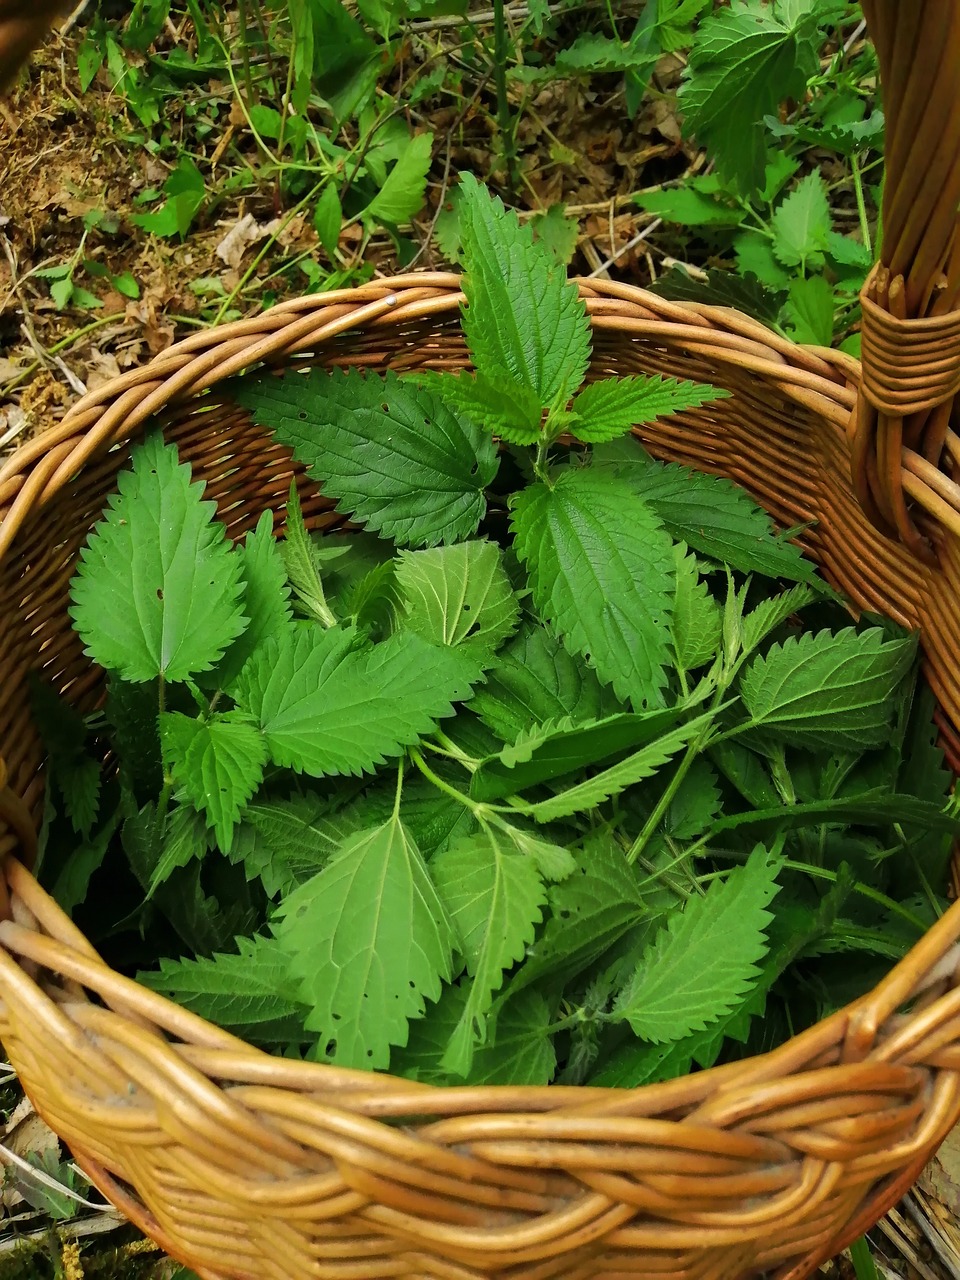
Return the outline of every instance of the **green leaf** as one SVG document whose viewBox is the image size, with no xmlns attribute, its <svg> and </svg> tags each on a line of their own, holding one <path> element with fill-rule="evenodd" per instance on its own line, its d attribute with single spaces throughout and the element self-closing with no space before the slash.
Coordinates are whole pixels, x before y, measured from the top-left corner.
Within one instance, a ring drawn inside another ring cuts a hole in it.
<svg viewBox="0 0 960 1280">
<path fill-rule="evenodd" d="M 153 871 L 147 891 L 147 899 L 151 898 L 159 886 L 166 882 L 175 871 L 202 857 L 209 849 L 208 833 L 204 818 L 197 810 L 189 805 L 178 805 L 166 815 L 161 852 Z"/>
<path fill-rule="evenodd" d="M 714 175 L 701 178 L 686 179 L 682 185 L 657 191 L 643 192 L 637 195 L 636 202 L 640 208 L 669 222 L 689 227 L 710 226 L 729 229 L 739 227 L 744 219 L 744 210 L 730 202 Z"/>
<path fill-rule="evenodd" d="M 486 508 L 484 491 L 496 474 L 499 459 L 491 437 L 479 427 L 454 415 L 439 397 L 391 374 L 382 379 L 351 372 L 312 369 L 307 374 L 292 371 L 279 378 L 270 373 L 245 378 L 234 387 L 235 400 L 252 411 L 255 422 L 273 429 L 279 442 L 288 446 L 329 496 L 338 499 L 338 511 L 351 515 L 372 530 L 404 546 L 433 545 L 472 536 Z"/>
<path fill-rule="evenodd" d="M 241 564 L 241 580 L 243 584 L 243 610 L 249 621 L 245 630 L 224 654 L 215 671 L 218 687 L 228 689 L 248 659 L 261 644 L 284 629 L 292 618 L 286 572 L 283 559 L 273 536 L 273 512 L 264 511 L 254 531 L 248 534 L 242 546 L 237 549 Z"/>
<path fill-rule="evenodd" d="M 545 245 L 562 265 L 568 265 L 575 251 L 579 232 L 578 220 L 566 216 L 565 206 L 561 203 L 555 203 L 544 213 L 536 215 L 529 220 L 535 239 Z"/>
<path fill-rule="evenodd" d="M 827 347 L 831 346 L 833 339 L 835 303 L 834 289 L 824 276 L 793 279 L 790 284 L 787 304 L 788 332 L 797 342 Z"/>
<path fill-rule="evenodd" d="M 536 726 L 523 732 L 498 754 L 482 760 L 471 780 L 470 796 L 482 801 L 498 800 L 611 758 L 655 738 L 678 722 L 680 711 L 668 709 L 642 714 L 622 713 L 591 721 L 574 721 L 568 717 Z"/>
<path fill-rule="evenodd" d="M 428 389 L 440 395 L 451 408 L 466 415 L 490 433 L 514 444 L 525 445 L 536 443 L 540 436 L 543 411 L 538 395 L 530 388 L 519 383 L 506 371 L 489 369 L 484 373 L 472 374 L 463 372 L 458 374 L 428 372 L 416 374 L 416 381 Z"/>
<path fill-rule="evenodd" d="M 434 135 L 430 133 L 418 133 L 410 138 L 378 193 L 362 212 L 361 217 L 367 223 L 377 222 L 395 225 L 408 222 L 423 206 L 427 177 L 431 164 Z"/>
<path fill-rule="evenodd" d="M 512 499 L 512 525 L 516 551 L 528 568 L 536 607 L 554 625 L 566 646 L 586 660 L 620 697 L 640 708 L 661 703 L 667 656 L 667 639 L 674 592 L 671 544 L 648 505 L 622 480 L 586 468 L 561 472 L 552 488 L 534 483 Z"/>
<path fill-rule="evenodd" d="M 396 567 L 396 578 L 405 608 L 404 627 L 438 646 L 461 647 L 472 654 L 488 658 L 515 629 L 519 613 L 518 601 L 502 564 L 500 549 L 493 542 L 471 541 L 447 547 L 400 553 Z"/>
<path fill-rule="evenodd" d="M 600 443 L 613 439 L 636 426 L 728 396 L 728 392 L 720 388 L 673 379 L 633 375 L 628 377 L 603 379 L 589 384 L 575 398 L 572 405 L 573 418 L 570 425 L 570 433 L 586 443 Z"/>
<path fill-rule="evenodd" d="M 822 265 L 832 226 L 825 184 L 819 172 L 813 171 L 804 177 L 780 204 L 771 221 L 771 228 L 774 234 L 774 253 L 786 266 L 804 269 L 809 265 Z"/>
<path fill-rule="evenodd" d="M 684 541 L 700 553 L 739 570 L 804 581 L 814 576 L 814 567 L 803 559 L 799 549 L 775 535 L 769 516 L 759 508 L 745 491 L 724 478 L 693 471 L 679 465 L 645 461 L 638 450 L 631 462 L 616 456 L 609 465 L 652 510 L 675 539 Z M 602 447 L 595 451 L 595 463 L 607 467 Z"/>
<path fill-rule="evenodd" d="M 504 971 L 522 958 L 541 919 L 546 896 L 539 870 L 534 860 L 519 854 L 507 835 L 487 827 L 436 855 L 430 867 L 439 894 L 451 918 L 472 982 L 466 1003 L 442 1060 L 443 1069 L 459 1076 L 470 1074 L 475 1044 L 486 1043 L 486 1019 L 495 993 L 502 985 Z"/>
<path fill-rule="evenodd" d="M 778 890 L 776 879 L 782 863 L 759 846 L 744 866 L 735 868 L 725 880 L 713 882 L 704 895 L 690 898 L 682 912 L 673 915 L 644 952 L 635 971 L 615 1002 L 612 1016 L 627 1021 L 636 1035 L 655 1043 L 671 1042 L 703 1029 L 738 1006 L 749 993 L 759 975 L 758 964 L 767 950 L 765 930 L 773 915 L 767 908 Z"/>
<path fill-rule="evenodd" d="M 504 741 L 513 741 L 532 726 L 568 717 L 575 723 L 601 719 L 622 710 L 622 705 L 609 687 L 601 684 L 594 672 L 580 664 L 560 643 L 541 626 L 525 628 L 498 654 L 496 664 L 487 674 L 487 683 L 479 688 L 470 703 L 470 709 Z"/>
<path fill-rule="evenodd" d="M 107 682 L 106 718 L 111 732 L 112 742 L 122 764 L 121 776 L 126 779 L 141 801 L 149 795 L 158 795 L 163 785 L 163 774 L 158 721 L 158 681 L 136 685 L 128 683 L 110 675 Z"/>
<path fill-rule="evenodd" d="M 710 765 L 702 759 L 696 759 L 686 775 L 671 801 L 664 819 L 665 830 L 673 839 L 683 841 L 696 839 L 706 831 L 721 809 L 722 799 L 717 783 L 717 777 Z"/>
<path fill-rule="evenodd" d="M 573 851 L 576 864 L 573 874 L 562 883 L 549 889 L 550 912 L 543 931 L 529 950 L 526 961 L 512 978 L 504 994 L 511 1000 L 518 991 L 549 977 L 555 990 L 587 969 L 631 929 L 641 922 L 647 912 L 633 872 L 620 845 L 605 831 L 598 831 L 588 837 L 582 848 Z"/>
<path fill-rule="evenodd" d="M 673 267 L 648 287 L 651 292 L 674 301 L 686 301 L 715 306 L 733 307 L 769 326 L 777 325 L 785 293 L 785 286 L 788 278 L 782 268 L 778 268 L 785 278 L 780 285 L 769 282 L 751 267 L 743 267 L 743 276 L 721 268 L 712 268 L 693 277 L 681 264 Z M 770 259 L 775 261 L 770 250 Z"/>
<path fill-rule="evenodd" d="M 437 720 L 452 713 L 452 703 L 468 697 L 475 669 L 465 675 L 463 661 L 455 651 L 432 646 L 414 633 L 401 633 L 373 647 L 357 648 L 356 630 L 336 628 L 323 632 L 306 624 L 269 641 L 247 664 L 233 691 L 238 704 L 260 724 L 272 762 L 317 777 L 368 772 L 433 729 Z"/>
<path fill-rule="evenodd" d="M 878 627 L 857 634 L 851 627 L 834 634 L 827 631 L 790 638 L 770 648 L 764 656 L 752 660 L 740 679 L 740 694 L 754 725 L 786 734 L 792 745 L 856 750 L 882 745 L 887 737 L 895 710 L 895 695 L 917 652 L 915 637 L 889 641 Z"/>
<path fill-rule="evenodd" d="M 551 1021 L 550 1007 L 540 993 L 522 992 L 500 1012 L 488 1043 L 475 1049 L 471 1069 L 465 1080 L 468 1085 L 543 1085 L 550 1082 L 556 1068 L 556 1057 L 548 1031 Z M 429 1010 L 424 1018 L 412 1024 L 408 1044 L 391 1057 L 391 1073 L 436 1085 L 462 1084 L 464 1079 L 453 1076 L 441 1066 L 447 1045 L 462 1016 L 469 997 L 469 983 L 445 989 L 438 1004 Z"/>
<path fill-rule="evenodd" d="M 815 27 L 806 8 L 776 11 L 762 0 L 737 0 L 730 7 L 719 10 L 700 23 L 689 58 L 679 99 L 685 131 L 694 135 L 716 160 L 721 177 L 729 180 L 741 195 L 748 196 L 763 186 L 766 155 L 764 134 L 759 122 L 765 114 L 773 114 L 785 98 L 803 99 L 808 77 L 817 71 L 819 50 Z"/>
<path fill-rule="evenodd" d="M 493 379 L 504 369 L 520 384 L 536 393 L 543 407 L 568 398 L 581 384 L 590 354 L 590 326 L 576 285 L 567 281 L 565 272 L 547 246 L 535 241 L 531 227 L 523 225 L 468 172 L 462 176 L 459 209 L 460 234 L 466 270 L 463 286 L 466 302 L 462 325 L 471 357 L 478 370 Z"/>
<path fill-rule="evenodd" d="M 285 538 L 279 549 L 283 568 L 303 613 L 324 626 L 334 625 L 335 619 L 327 603 L 319 566 L 320 557 L 305 527 L 295 480 L 290 485 L 286 508 Z"/>
<path fill-rule="evenodd" d="M 363 630 L 374 640 L 383 639 L 395 630 L 402 603 L 397 579 L 395 562 L 388 560 L 377 565 L 345 586 L 340 599 L 340 608 L 345 620 Z"/>
<path fill-rule="evenodd" d="M 622 761 L 548 799 L 534 803 L 522 811 L 540 822 L 548 822 L 594 808 L 612 796 L 652 775 L 712 721 L 716 713 L 711 711 L 674 729 L 627 757 Z"/>
<path fill-rule="evenodd" d="M 743 275 L 752 274 L 762 283 L 777 291 L 787 291 L 792 278 L 789 272 L 779 262 L 774 252 L 772 241 L 760 232 L 755 230 L 745 230 L 735 238 L 734 245 L 738 270 Z M 778 314 L 774 314 L 769 317 L 773 323 L 778 319 Z M 781 301 L 784 294 L 780 293 Z"/>
<path fill-rule="evenodd" d="M 260 785 L 267 756 L 267 745 L 262 735 L 242 712 L 215 713 L 206 719 L 195 719 L 176 712 L 167 712 L 160 716 L 161 742 L 164 760 L 177 788 L 178 798 L 188 801 L 206 817 L 207 823 L 215 832 L 219 847 L 225 852 L 229 850 L 241 810 Z"/>
<path fill-rule="evenodd" d="M 205 198 L 205 186 L 203 176 L 192 159 L 182 154 L 177 166 L 167 179 L 164 186 L 165 201 L 157 212 L 130 215 L 131 222 L 152 234 L 165 237 L 177 235 L 182 239 L 186 234 Z"/>
<path fill-rule="evenodd" d="M 744 653 L 750 653 L 779 626 L 801 610 L 816 600 L 817 594 L 811 586 L 802 583 L 781 594 L 764 599 L 742 619 L 741 642 Z"/>
<path fill-rule="evenodd" d="M 395 815 L 382 825 L 349 837 L 325 869 L 282 900 L 274 929 L 305 1003 L 312 1008 L 305 1026 L 318 1034 L 319 1058 L 337 1065 L 375 1069 L 389 1066 L 390 1046 L 406 1043 L 409 1020 L 423 1015 L 425 999 L 437 1000 L 443 980 L 451 979 L 454 931 L 417 847 Z"/>
<path fill-rule="evenodd" d="M 115 811 L 97 832 L 88 834 L 76 848 L 71 849 L 69 857 L 56 879 L 50 891 L 52 896 L 63 911 L 70 913 L 85 901 L 91 879 L 96 871 L 102 866 L 118 826 L 120 817 L 119 811 Z"/>
<path fill-rule="evenodd" d="M 346 828 L 337 814 L 330 818 L 323 816 L 324 803 L 314 795 L 294 796 L 286 800 L 259 799 L 245 808 L 230 851 L 231 861 L 243 863 L 248 879 L 260 878 L 267 896 L 271 898 L 290 891 L 316 874 L 339 848 L 345 836 L 362 825 L 362 816 L 354 827 Z"/>
<path fill-rule="evenodd" d="M 108 513 L 96 526 L 81 553 L 78 569 L 71 583 L 72 617 L 89 657 L 129 682 L 145 682 L 159 675 L 171 682 L 211 669 L 246 625 L 241 609 L 241 559 L 232 553 L 223 526 L 212 521 L 215 503 L 201 500 L 202 484 L 191 484 L 190 466 L 179 464 L 177 449 L 154 434 L 133 452 L 131 470 L 120 472 L 116 493 L 108 497 Z"/>
<path fill-rule="evenodd" d="M 722 623 L 720 607 L 710 594 L 706 583 L 700 580 L 698 563 L 695 555 L 688 553 L 684 543 L 678 542 L 674 547 L 676 570 L 676 589 L 671 624 L 671 631 L 678 669 L 685 672 L 692 671 L 711 662 L 720 650 Z"/>
<path fill-rule="evenodd" d="M 173 960 L 161 958 L 159 972 L 138 973 L 137 982 L 174 1000 L 185 1008 L 225 1029 L 261 1044 L 274 1045 L 279 1041 L 292 1044 L 304 1041 L 304 1022 L 308 1009 L 300 1000 L 298 983 L 290 974 L 287 957 L 275 939 L 258 936 L 251 938 L 237 937 L 238 954 L 215 953 L 210 958 Z"/>
<path fill-rule="evenodd" d="M 335 183 L 332 179 L 324 188 L 314 210 L 313 224 L 321 245 L 329 257 L 333 258 L 339 244 L 339 239 L 342 223 L 342 209 Z"/>
</svg>

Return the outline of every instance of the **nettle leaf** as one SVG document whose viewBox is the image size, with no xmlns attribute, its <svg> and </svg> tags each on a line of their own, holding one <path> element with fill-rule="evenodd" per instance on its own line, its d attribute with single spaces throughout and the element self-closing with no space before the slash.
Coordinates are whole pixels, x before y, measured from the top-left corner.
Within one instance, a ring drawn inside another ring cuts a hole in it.
<svg viewBox="0 0 960 1280">
<path fill-rule="evenodd" d="M 800 343 L 829 347 L 833 341 L 835 307 L 836 303 L 834 288 L 823 275 L 791 280 L 787 302 L 788 334 Z"/>
<path fill-rule="evenodd" d="M 287 956 L 275 939 L 257 936 L 236 938 L 238 954 L 216 953 L 207 958 L 174 960 L 161 958 L 159 972 L 138 973 L 136 981 L 149 989 L 160 993 L 207 1020 L 259 1044 L 300 1043 L 305 1039 L 304 1022 L 308 1009 L 300 1000 L 298 983 L 290 974 Z"/>
<path fill-rule="evenodd" d="M 692 671 L 712 661 L 720 649 L 722 630 L 722 617 L 720 607 L 710 593 L 707 584 L 701 580 L 696 556 L 688 552 L 685 544 L 679 541 L 674 547 L 676 570 L 676 586 L 671 625 L 672 640 L 678 669 L 685 672 Z"/>
<path fill-rule="evenodd" d="M 159 859 L 153 871 L 147 891 L 148 899 L 152 897 L 158 887 L 167 881 L 174 871 L 186 866 L 192 861 L 203 856 L 209 848 L 208 831 L 203 815 L 189 805 L 178 805 L 166 815 L 162 845 Z"/>
<path fill-rule="evenodd" d="M 708 226 L 730 229 L 739 227 L 743 221 L 744 213 L 722 189 L 718 176 L 712 174 L 688 179 L 680 185 L 636 195 L 636 203 L 640 208 L 669 222 L 689 227 Z"/>
<path fill-rule="evenodd" d="M 345 586 L 340 598 L 340 609 L 345 620 L 364 630 L 374 639 L 386 638 L 395 628 L 402 603 L 396 575 L 396 564 L 392 561 L 384 561 Z"/>
<path fill-rule="evenodd" d="M 763 600 L 743 618 L 741 630 L 741 641 L 744 652 L 750 653 L 770 634 L 784 622 L 817 599 L 817 593 L 811 586 L 801 583 L 786 592 Z"/>
<path fill-rule="evenodd" d="M 416 380 L 428 389 L 438 394 L 455 410 L 466 415 L 493 435 L 515 444 L 526 445 L 537 443 L 541 430 L 543 407 L 539 397 L 533 389 L 518 382 L 507 371 L 488 367 L 485 371 L 477 374 L 423 373 L 416 375 Z"/>
<path fill-rule="evenodd" d="M 245 630 L 225 653 L 216 669 L 216 677 L 219 687 L 228 689 L 247 660 L 260 644 L 286 627 L 292 617 L 289 601 L 290 594 L 284 562 L 273 535 L 273 514 L 268 510 L 263 513 L 254 531 L 248 534 L 243 545 L 237 549 L 241 564 L 241 579 L 243 583 L 243 610 L 249 621 Z"/>
<path fill-rule="evenodd" d="M 921 830 L 956 835 L 960 830 L 960 820 L 945 812 L 942 803 L 918 799 L 912 796 L 874 789 L 861 794 L 787 805 L 776 805 L 750 812 L 729 814 L 712 823 L 711 834 L 754 826 L 786 830 L 832 823 L 838 827 L 853 825 L 870 827 L 912 824 Z"/>
<path fill-rule="evenodd" d="M 78 570 L 71 583 L 71 616 L 88 655 L 101 666 L 136 684 L 161 676 L 172 682 L 210 670 L 246 626 L 241 603 L 241 559 L 233 554 L 222 525 L 213 521 L 215 502 L 201 500 L 203 484 L 192 484 L 190 466 L 179 463 L 178 450 L 155 433 L 133 451 L 131 468 L 118 475 L 117 492 L 108 497 L 108 512 L 95 528 L 80 555 Z"/>
<path fill-rule="evenodd" d="M 290 486 L 286 507 L 285 538 L 279 549 L 284 571 L 302 612 L 324 626 L 334 625 L 335 619 L 327 602 L 320 569 L 321 557 L 305 527 L 295 479 Z M 345 555 L 345 547 L 336 549 Z"/>
<path fill-rule="evenodd" d="M 831 216 L 825 184 L 819 172 L 815 171 L 806 175 L 783 200 L 773 215 L 770 226 L 774 234 L 774 251 L 781 262 L 787 266 L 805 268 L 809 265 L 822 265 L 832 228 Z"/>
<path fill-rule="evenodd" d="M 408 221 L 419 211 L 423 204 L 427 178 L 431 164 L 434 135 L 430 133 L 419 133 L 409 138 L 393 167 L 375 196 L 362 213 L 361 218 L 368 223 L 386 223 L 394 226 Z"/>
<path fill-rule="evenodd" d="M 488 827 L 459 842 L 434 857 L 430 867 L 438 892 L 452 920 L 469 975 L 473 978 L 467 1001 L 442 1059 L 443 1069 L 462 1077 L 470 1073 L 475 1045 L 486 1043 L 486 1019 L 496 991 L 502 986 L 504 972 L 523 957 L 526 947 L 533 941 L 536 925 L 540 922 L 546 895 L 539 869 L 533 860 L 520 854 L 507 836 Z"/>
<path fill-rule="evenodd" d="M 471 1068 L 465 1083 L 472 1085 L 544 1085 L 550 1082 L 556 1069 L 556 1056 L 548 1030 L 552 1021 L 550 1006 L 538 992 L 522 992 L 507 1004 L 498 1016 L 488 1043 L 475 1049 Z M 406 1078 L 439 1085 L 464 1083 L 463 1078 L 454 1076 L 441 1065 L 448 1042 L 459 1024 L 469 997 L 469 984 L 463 983 L 445 989 L 438 1003 L 428 1011 L 425 1017 L 412 1024 L 408 1044 L 391 1057 L 391 1072 Z"/>
<path fill-rule="evenodd" d="M 612 1016 L 627 1021 L 637 1036 L 655 1043 L 668 1043 L 703 1029 L 732 1010 L 748 995 L 759 975 L 758 964 L 768 949 L 765 930 L 773 915 L 767 908 L 780 887 L 775 882 L 783 862 L 758 846 L 745 865 L 735 868 L 725 880 L 713 882 L 704 895 L 690 898 L 682 911 L 673 914 L 645 951 L 632 976 L 615 1001 Z"/>
<path fill-rule="evenodd" d="M 455 650 L 434 647 L 414 633 L 401 633 L 375 646 L 357 647 L 359 637 L 355 629 L 335 628 L 325 631 L 305 624 L 269 641 L 246 665 L 233 690 L 236 701 L 260 725 L 272 762 L 317 777 L 368 772 L 433 729 L 437 720 L 453 713 L 452 703 L 469 697 L 476 667 L 464 663 Z"/>
<path fill-rule="evenodd" d="M 776 10 L 761 0 L 735 0 L 735 4 L 708 17 L 698 26 L 679 96 L 685 131 L 692 134 L 714 155 L 719 172 L 746 197 L 763 186 L 766 154 L 764 134 L 757 122 L 766 114 L 773 114 L 785 98 L 803 99 L 808 78 L 817 71 L 819 50 L 815 23 L 807 6 Z"/>
<path fill-rule="evenodd" d="M 729 395 L 725 389 L 673 379 L 631 375 L 623 378 L 602 379 L 587 385 L 574 399 L 572 405 L 573 418 L 569 429 L 573 435 L 584 442 L 599 443 L 616 438 L 635 426 L 677 413 Z"/>
<path fill-rule="evenodd" d="M 600 683 L 594 672 L 577 661 L 557 639 L 540 626 L 525 628 L 498 654 L 496 664 L 487 674 L 487 683 L 479 688 L 470 703 L 470 709 L 504 741 L 513 741 L 533 726 L 569 717 L 574 723 L 598 720 L 622 710 L 623 706 L 609 687 Z"/>
<path fill-rule="evenodd" d="M 164 760 L 177 788 L 178 797 L 187 800 L 206 817 L 208 825 L 214 829 L 220 849 L 228 852 L 241 810 L 260 785 L 267 758 L 267 745 L 262 735 L 241 711 L 215 713 L 205 719 L 196 719 L 177 712 L 165 712 L 160 719 L 161 742 Z"/>
<path fill-rule="evenodd" d="M 242 862 L 249 879 L 259 878 L 268 896 L 273 897 L 290 891 L 316 874 L 339 849 L 343 839 L 348 832 L 335 816 L 328 818 L 323 814 L 324 804 L 315 795 L 295 796 L 285 800 L 260 799 L 245 808 L 230 850 L 231 861 Z M 362 825 L 362 816 L 356 825 Z"/>
<path fill-rule="evenodd" d="M 652 775 L 700 732 L 711 723 L 716 713 L 711 711 L 674 729 L 627 757 L 622 761 L 547 799 L 530 805 L 522 811 L 540 822 L 549 822 L 594 808 L 616 794 Z"/>
<path fill-rule="evenodd" d="M 512 1001 L 517 992 L 549 976 L 555 990 L 584 971 L 645 917 L 647 910 L 639 890 L 636 877 L 621 847 L 609 833 L 601 830 L 590 835 L 581 849 L 574 850 L 575 868 L 571 876 L 549 890 L 549 914 L 542 933 L 530 949 L 524 964 L 511 979 L 504 995 Z"/>
<path fill-rule="evenodd" d="M 456 416 L 439 396 L 391 373 L 379 378 L 352 371 L 311 369 L 306 375 L 295 370 L 278 377 L 268 372 L 246 377 L 233 386 L 236 401 L 251 410 L 255 421 L 273 430 L 279 442 L 288 446 L 329 496 L 338 499 L 337 509 L 401 546 L 428 546 L 457 541 L 474 533 L 486 509 L 484 492 L 497 472 L 498 455 L 489 434 L 470 420 Z"/>
<path fill-rule="evenodd" d="M 575 722 L 569 717 L 535 726 L 523 732 L 500 752 L 481 761 L 471 780 L 470 796 L 482 801 L 491 801 L 512 795 L 619 755 L 655 738 L 677 723 L 679 712 L 669 709 L 642 714 L 622 713 L 596 720 Z"/>
<path fill-rule="evenodd" d="M 715 772 L 705 760 L 699 759 L 694 762 L 670 803 L 664 819 L 664 827 L 670 836 L 677 840 L 692 840 L 702 835 L 709 827 L 721 809 L 722 799 Z"/>
<path fill-rule="evenodd" d="M 882 745 L 888 736 L 895 711 L 895 698 L 899 685 L 912 664 L 916 650 L 915 636 L 890 641 L 879 627 L 857 634 L 851 627 L 834 634 L 827 631 L 790 638 L 770 648 L 764 656 L 754 659 L 741 675 L 740 694 L 754 726 L 786 734 L 791 745 L 858 750 Z"/>
<path fill-rule="evenodd" d="M 406 1044 L 409 1020 L 423 1015 L 425 1001 L 439 998 L 442 980 L 450 981 L 455 933 L 415 842 L 396 816 L 384 824 L 349 837 L 325 869 L 281 901 L 274 929 L 305 1003 L 311 1007 L 306 1029 L 318 1033 L 318 1058 L 342 1066 L 373 1069 L 388 1067 L 391 1046 Z"/>
<path fill-rule="evenodd" d="M 614 472 L 652 509 L 671 535 L 704 555 L 742 571 L 805 581 L 814 576 L 814 567 L 803 558 L 799 549 L 775 534 L 770 517 L 758 507 L 748 493 L 724 478 L 694 471 L 676 464 L 667 464 L 645 460 L 639 450 L 627 457 L 613 451 L 613 444 L 596 449 L 594 465 Z"/>
<path fill-rule="evenodd" d="M 470 355 L 478 370 L 494 382 L 500 370 L 506 370 L 516 382 L 534 392 L 544 407 L 570 397 L 583 380 L 590 354 L 590 326 L 577 286 L 567 280 L 565 270 L 547 246 L 535 240 L 532 229 L 511 213 L 468 172 L 462 176 L 459 210 L 461 244 L 465 266 L 463 327 Z"/>
<path fill-rule="evenodd" d="M 515 629 L 519 615 L 519 604 L 503 565 L 499 547 L 489 541 L 470 541 L 447 547 L 400 553 L 396 566 L 396 578 L 405 609 L 402 625 L 435 645 L 457 647 L 488 658 Z"/>
<path fill-rule="evenodd" d="M 120 811 L 114 811 L 97 832 L 92 832 L 83 838 L 77 847 L 71 848 L 69 857 L 56 879 L 50 891 L 52 896 L 64 912 L 70 913 L 86 899 L 91 879 L 103 864 L 120 821 Z"/>
<path fill-rule="evenodd" d="M 534 483 L 512 498 L 512 525 L 515 549 L 528 568 L 536 608 L 554 625 L 568 649 L 585 657 L 601 678 L 612 684 L 618 696 L 640 708 L 661 703 L 668 652 L 668 632 L 674 592 L 672 546 L 651 509 L 624 480 L 587 469 L 569 469 L 558 476 L 552 488 Z"/>
</svg>

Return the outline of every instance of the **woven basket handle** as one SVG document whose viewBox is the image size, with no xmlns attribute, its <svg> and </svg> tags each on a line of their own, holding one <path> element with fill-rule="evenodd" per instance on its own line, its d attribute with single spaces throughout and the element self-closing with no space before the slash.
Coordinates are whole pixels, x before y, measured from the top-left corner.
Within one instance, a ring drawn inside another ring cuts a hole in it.
<svg viewBox="0 0 960 1280">
<path fill-rule="evenodd" d="M 882 213 L 883 239 L 881 257 L 862 291 L 863 372 L 859 400 L 850 425 L 854 486 L 866 513 L 874 523 L 928 561 L 933 558 L 906 505 L 911 497 L 937 522 L 960 535 L 960 489 L 939 467 L 960 460 L 960 439 L 949 427 L 960 390 L 960 0 L 863 0 L 863 8 L 879 59 L 886 118 L 886 176 Z"/>
</svg>

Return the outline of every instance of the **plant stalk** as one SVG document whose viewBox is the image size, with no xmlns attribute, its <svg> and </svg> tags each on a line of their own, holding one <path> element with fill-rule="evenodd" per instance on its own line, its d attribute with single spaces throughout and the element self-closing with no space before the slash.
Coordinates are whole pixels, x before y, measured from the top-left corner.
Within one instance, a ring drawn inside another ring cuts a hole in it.
<svg viewBox="0 0 960 1280">
<path fill-rule="evenodd" d="M 494 72 L 497 100 L 497 114 L 502 156 L 506 169 L 508 191 L 514 197 L 520 185 L 520 178 L 517 160 L 514 126 L 507 90 L 507 62 L 509 43 L 504 0 L 494 0 Z"/>
</svg>

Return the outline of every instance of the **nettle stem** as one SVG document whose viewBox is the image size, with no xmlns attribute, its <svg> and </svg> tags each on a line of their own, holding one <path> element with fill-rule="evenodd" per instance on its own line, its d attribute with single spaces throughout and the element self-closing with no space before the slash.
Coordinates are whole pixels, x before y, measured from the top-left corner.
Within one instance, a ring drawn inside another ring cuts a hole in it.
<svg viewBox="0 0 960 1280">
<path fill-rule="evenodd" d="M 506 168 L 508 190 L 514 196 L 521 184 L 517 159 L 514 126 L 507 89 L 507 63 L 509 43 L 504 0 L 493 0 L 494 26 L 494 77 L 496 89 L 498 126 L 500 133 L 501 155 Z"/>
</svg>

